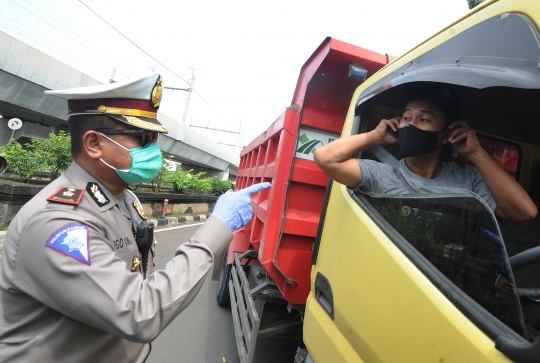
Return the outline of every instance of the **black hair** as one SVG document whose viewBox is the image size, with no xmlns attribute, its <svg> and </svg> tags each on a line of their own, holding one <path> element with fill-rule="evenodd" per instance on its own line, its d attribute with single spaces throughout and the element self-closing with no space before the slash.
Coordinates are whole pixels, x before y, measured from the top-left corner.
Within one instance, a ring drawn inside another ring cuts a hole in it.
<svg viewBox="0 0 540 363">
<path fill-rule="evenodd" d="M 103 128 L 115 128 L 119 122 L 107 115 L 93 114 L 85 114 L 83 115 L 75 115 L 70 117 L 68 121 L 68 128 L 71 139 L 71 153 L 74 158 L 79 155 L 82 150 L 82 138 L 87 131 Z"/>
<path fill-rule="evenodd" d="M 417 101 L 429 101 L 439 108 L 442 112 L 446 122 L 446 126 L 450 125 L 451 123 L 460 119 L 462 114 L 462 104 L 459 95 L 448 85 L 439 83 L 425 82 L 416 82 L 414 83 L 408 84 L 404 91 L 406 103 Z"/>
</svg>

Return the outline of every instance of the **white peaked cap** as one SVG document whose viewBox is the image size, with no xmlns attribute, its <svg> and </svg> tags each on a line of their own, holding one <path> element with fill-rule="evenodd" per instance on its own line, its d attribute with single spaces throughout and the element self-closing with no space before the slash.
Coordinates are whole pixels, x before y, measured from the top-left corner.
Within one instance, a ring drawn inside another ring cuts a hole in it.
<svg viewBox="0 0 540 363">
<path fill-rule="evenodd" d="M 68 100 L 69 115 L 100 114 L 107 115 L 119 121 L 144 130 L 163 132 L 168 132 L 156 118 L 162 95 L 162 79 L 159 74 L 152 74 L 138 79 L 101 85 L 68 89 L 63 90 L 45 91 L 46 94 L 63 98 Z"/>
</svg>

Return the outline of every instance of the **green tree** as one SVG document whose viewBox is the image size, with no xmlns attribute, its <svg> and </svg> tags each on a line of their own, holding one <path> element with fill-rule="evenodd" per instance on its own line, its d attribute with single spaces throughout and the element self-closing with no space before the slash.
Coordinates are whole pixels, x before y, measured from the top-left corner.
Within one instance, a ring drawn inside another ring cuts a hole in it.
<svg viewBox="0 0 540 363">
<path fill-rule="evenodd" d="M 486 0 L 467 0 L 467 1 L 469 8 L 469 9 L 473 9 L 475 7 L 479 5 Z"/>
<path fill-rule="evenodd" d="M 49 138 L 41 140 L 39 139 L 33 139 L 29 146 L 32 150 L 35 158 L 40 161 L 42 167 L 42 171 L 47 171 L 51 172 L 51 179 L 53 180 L 57 178 L 62 172 L 66 171 L 72 162 L 70 136 L 62 130 L 58 134 L 50 133 Z"/>
<path fill-rule="evenodd" d="M 221 180 L 217 177 L 213 177 L 215 178 L 206 178 L 210 180 L 211 188 L 211 193 L 216 196 L 219 196 L 223 194 L 229 190 L 232 189 L 232 181 L 228 180 Z"/>
<path fill-rule="evenodd" d="M 198 185 L 200 184 L 199 178 L 207 173 L 201 172 L 193 175 L 193 169 L 185 171 L 179 168 L 174 171 L 166 174 L 164 179 L 165 183 L 172 186 L 175 193 L 183 193 L 189 190 L 196 190 Z"/>
<path fill-rule="evenodd" d="M 162 185 L 167 184 L 167 176 L 170 171 L 168 170 L 169 166 L 169 161 L 163 158 L 162 161 L 162 166 L 160 171 L 156 176 L 155 178 L 150 181 L 151 187 L 153 192 L 158 192 L 158 194 L 161 190 Z"/>
<path fill-rule="evenodd" d="M 7 145 L 1 148 L 7 162 L 9 171 L 18 175 L 20 181 L 25 182 L 29 181 L 33 177 L 41 170 L 41 158 L 37 158 L 31 147 L 25 149 L 16 139 L 11 139 Z M 28 143 L 27 146 L 31 146 Z"/>
</svg>

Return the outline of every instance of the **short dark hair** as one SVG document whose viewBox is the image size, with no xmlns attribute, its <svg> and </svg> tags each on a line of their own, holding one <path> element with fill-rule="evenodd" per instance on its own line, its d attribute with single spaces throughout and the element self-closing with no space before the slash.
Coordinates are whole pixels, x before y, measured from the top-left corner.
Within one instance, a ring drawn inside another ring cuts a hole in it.
<svg viewBox="0 0 540 363">
<path fill-rule="evenodd" d="M 78 156 L 82 150 L 82 139 L 85 133 L 90 130 L 94 130 L 102 128 L 114 128 L 120 123 L 107 115 L 91 114 L 86 114 L 84 115 L 75 115 L 70 117 L 68 121 L 68 128 L 71 139 L 71 151 L 72 157 Z"/>
<path fill-rule="evenodd" d="M 459 95 L 448 85 L 440 83 L 428 82 L 413 82 L 415 83 L 408 84 L 404 91 L 406 103 L 417 101 L 428 101 L 440 108 L 447 124 L 447 126 L 451 123 L 460 119 L 462 115 L 462 104 Z"/>
</svg>

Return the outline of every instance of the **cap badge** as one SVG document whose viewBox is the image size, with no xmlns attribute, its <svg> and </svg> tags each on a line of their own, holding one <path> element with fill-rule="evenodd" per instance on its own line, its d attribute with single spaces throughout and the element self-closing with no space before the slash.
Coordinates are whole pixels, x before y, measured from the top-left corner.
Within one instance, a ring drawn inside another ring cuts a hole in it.
<svg viewBox="0 0 540 363">
<path fill-rule="evenodd" d="M 83 189 L 74 188 L 66 187 L 62 187 L 46 199 L 49 201 L 70 204 L 78 205 L 84 193 Z"/>
<path fill-rule="evenodd" d="M 141 262 L 138 255 L 137 255 L 133 257 L 132 270 L 132 272 L 135 272 L 138 268 Z"/>
<path fill-rule="evenodd" d="M 105 194 L 97 184 L 90 181 L 87 185 L 86 189 L 90 194 L 94 200 L 100 207 L 105 205 L 111 201 L 108 198 Z"/>
<path fill-rule="evenodd" d="M 162 95 L 162 88 L 163 90 L 161 77 L 159 77 L 152 91 L 152 93 L 151 100 L 155 108 L 159 107 L 161 101 Z"/>
<path fill-rule="evenodd" d="M 133 204 L 134 207 L 139 215 L 143 220 L 147 220 L 147 217 L 144 211 L 143 210 L 142 206 L 138 201 L 134 201 Z"/>
</svg>

